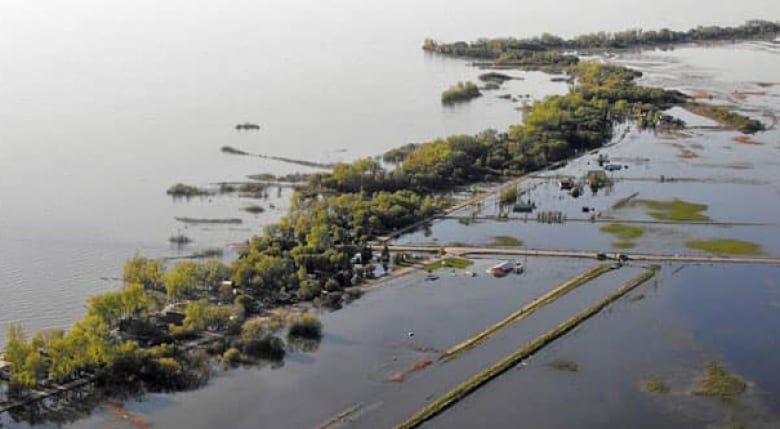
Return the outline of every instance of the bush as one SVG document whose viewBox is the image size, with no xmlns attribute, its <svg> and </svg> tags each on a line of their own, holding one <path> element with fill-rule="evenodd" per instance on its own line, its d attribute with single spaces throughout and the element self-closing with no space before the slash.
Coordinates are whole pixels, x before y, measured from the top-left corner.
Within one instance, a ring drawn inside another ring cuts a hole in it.
<svg viewBox="0 0 780 429">
<path fill-rule="evenodd" d="M 358 299 L 362 296 L 364 292 L 363 291 L 360 287 L 349 287 L 344 290 L 347 302 L 351 302 Z"/>
<path fill-rule="evenodd" d="M 222 355 L 222 361 L 223 365 L 231 367 L 236 366 L 239 362 L 240 364 L 241 356 L 240 352 L 237 348 L 231 347 Z"/>
<path fill-rule="evenodd" d="M 290 325 L 288 335 L 292 337 L 300 337 L 314 339 L 322 338 L 322 324 L 317 316 L 307 313 L 303 313 L 295 318 Z"/>
<path fill-rule="evenodd" d="M 442 93 L 441 98 L 442 103 L 448 104 L 466 101 L 478 97 L 482 95 L 477 85 L 472 82 L 459 82 L 459 83 L 449 88 Z"/>
</svg>

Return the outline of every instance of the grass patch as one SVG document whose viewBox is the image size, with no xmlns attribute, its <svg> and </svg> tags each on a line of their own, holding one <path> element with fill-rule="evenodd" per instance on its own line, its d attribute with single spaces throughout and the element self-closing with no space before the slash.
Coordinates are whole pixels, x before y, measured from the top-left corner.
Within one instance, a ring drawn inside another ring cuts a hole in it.
<svg viewBox="0 0 780 429">
<path fill-rule="evenodd" d="M 679 199 L 675 199 L 671 201 L 661 201 L 644 199 L 637 201 L 648 209 L 648 214 L 656 220 L 688 222 L 702 222 L 711 220 L 711 218 L 701 213 L 708 209 L 708 205 L 693 203 Z"/>
<path fill-rule="evenodd" d="M 710 253 L 721 254 L 756 255 L 763 253 L 762 246 L 756 243 L 741 240 L 731 239 L 711 239 L 707 240 L 693 240 L 685 243 L 686 247 L 692 249 L 705 251 Z"/>
<path fill-rule="evenodd" d="M 701 387 L 695 394 L 726 399 L 730 399 L 735 398 L 744 393 L 747 387 L 746 383 L 738 377 L 728 372 L 723 365 L 717 362 L 712 361 L 708 362 L 701 379 Z"/>
<path fill-rule="evenodd" d="M 547 365 L 549 368 L 557 371 L 568 372 L 577 372 L 579 368 L 576 362 L 566 359 L 559 359 L 551 362 Z"/>
<path fill-rule="evenodd" d="M 456 257 L 454 258 L 447 258 L 440 261 L 429 263 L 424 265 L 424 270 L 429 271 L 434 271 L 438 269 L 449 268 L 460 269 L 464 269 L 468 267 L 474 263 L 470 260 L 465 258 Z"/>
<path fill-rule="evenodd" d="M 765 130 L 765 126 L 759 121 L 755 120 L 731 110 L 727 107 L 691 102 L 686 105 L 685 108 L 694 113 L 711 119 L 719 123 L 726 128 L 736 129 L 746 134 L 753 134 L 759 131 Z"/>
<path fill-rule="evenodd" d="M 599 231 L 615 235 L 618 239 L 618 241 L 612 243 L 612 246 L 617 249 L 629 249 L 634 248 L 636 244 L 633 240 L 643 235 L 644 233 L 644 228 L 635 226 L 617 223 L 602 226 Z"/>
<path fill-rule="evenodd" d="M 645 379 L 640 382 L 640 387 L 643 392 L 660 395 L 669 393 L 670 389 L 669 385 L 661 378 L 656 376 L 652 376 Z"/>
<path fill-rule="evenodd" d="M 624 241 L 629 241 L 641 237 L 644 233 L 644 228 L 635 226 L 617 223 L 613 223 L 602 227 L 599 229 L 603 232 L 615 235 L 620 239 Z"/>
<path fill-rule="evenodd" d="M 493 237 L 493 244 L 497 246 L 520 246 L 524 243 L 522 241 L 510 236 L 500 235 Z"/>
<path fill-rule="evenodd" d="M 622 249 L 620 250 L 632 249 L 636 247 L 636 243 L 632 241 L 616 241 L 618 242 L 613 242 L 612 245 L 615 249 Z"/>
</svg>

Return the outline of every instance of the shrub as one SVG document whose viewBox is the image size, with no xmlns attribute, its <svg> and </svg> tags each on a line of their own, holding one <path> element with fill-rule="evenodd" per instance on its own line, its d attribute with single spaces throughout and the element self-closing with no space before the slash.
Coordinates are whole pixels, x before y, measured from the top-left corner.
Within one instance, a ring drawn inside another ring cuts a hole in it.
<svg viewBox="0 0 780 429">
<path fill-rule="evenodd" d="M 290 325 L 288 335 L 294 337 L 299 337 L 315 339 L 322 337 L 322 324 L 316 316 L 308 313 L 304 313 L 294 318 L 294 319 Z"/>
</svg>

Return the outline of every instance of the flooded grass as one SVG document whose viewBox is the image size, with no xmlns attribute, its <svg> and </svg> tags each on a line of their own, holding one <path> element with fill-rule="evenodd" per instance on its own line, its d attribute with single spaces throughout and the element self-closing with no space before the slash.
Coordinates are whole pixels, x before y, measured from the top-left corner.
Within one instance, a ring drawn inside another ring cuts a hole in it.
<svg viewBox="0 0 780 429">
<path fill-rule="evenodd" d="M 618 223 L 609 224 L 602 227 L 599 229 L 603 232 L 615 235 L 620 239 L 625 241 L 629 241 L 641 237 L 644 233 L 644 228 L 636 226 Z"/>
<path fill-rule="evenodd" d="M 693 240 L 685 243 L 686 247 L 692 249 L 705 251 L 710 253 L 721 254 L 756 255 L 763 253 L 763 248 L 759 244 L 747 241 L 732 239 L 711 239 L 707 240 Z"/>
<path fill-rule="evenodd" d="M 547 364 L 547 367 L 553 370 L 564 372 L 578 372 L 579 368 L 577 363 L 571 360 L 565 359 L 557 359 Z"/>
<path fill-rule="evenodd" d="M 643 392 L 659 395 L 666 394 L 670 392 L 670 388 L 668 384 L 661 378 L 656 376 L 652 376 L 645 379 L 640 382 L 640 387 Z"/>
<path fill-rule="evenodd" d="M 472 265 L 474 263 L 470 260 L 465 258 L 456 257 L 454 258 L 447 258 L 440 261 L 433 262 L 428 264 L 425 264 L 423 268 L 427 271 L 434 271 L 438 269 L 449 268 L 460 269 L 464 269 Z"/>
<path fill-rule="evenodd" d="M 611 244 L 613 247 L 619 249 L 630 249 L 636 246 L 634 240 L 642 236 L 645 230 L 641 227 L 617 223 L 606 225 L 600 228 L 600 232 L 608 233 L 616 236 L 619 240 Z"/>
<path fill-rule="evenodd" d="M 613 248 L 623 250 L 632 249 L 636 247 L 636 243 L 632 241 L 618 241 L 612 243 Z"/>
<path fill-rule="evenodd" d="M 657 220 L 669 221 L 692 222 L 700 222 L 712 220 L 711 218 L 701 213 L 708 209 L 707 205 L 694 203 L 678 199 L 670 201 L 663 201 L 643 199 L 637 201 L 646 207 L 650 216 Z"/>
<path fill-rule="evenodd" d="M 695 393 L 698 395 L 713 397 L 724 399 L 733 399 L 745 392 L 747 385 L 742 379 L 728 372 L 720 362 L 709 361 L 702 375 L 700 388 Z"/>
<path fill-rule="evenodd" d="M 493 236 L 493 244 L 497 246 L 522 246 L 523 242 L 515 237 L 503 235 Z"/>
</svg>

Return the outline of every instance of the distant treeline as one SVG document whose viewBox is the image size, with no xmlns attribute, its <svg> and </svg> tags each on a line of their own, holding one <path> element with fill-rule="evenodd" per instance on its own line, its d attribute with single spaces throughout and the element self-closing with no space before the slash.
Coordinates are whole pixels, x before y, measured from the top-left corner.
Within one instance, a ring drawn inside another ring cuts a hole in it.
<svg viewBox="0 0 780 429">
<path fill-rule="evenodd" d="M 574 61 L 574 56 L 548 53 L 551 51 L 602 49 L 619 49 L 699 42 L 760 39 L 772 39 L 780 32 L 780 23 L 762 20 L 751 20 L 737 27 L 701 26 L 685 31 L 674 31 L 669 29 L 653 30 L 632 29 L 613 33 L 607 32 L 591 33 L 568 39 L 546 33 L 537 37 L 524 39 L 508 38 L 481 39 L 469 43 L 462 41 L 451 43 L 442 43 L 429 39 L 424 40 L 423 50 L 449 55 L 498 60 L 497 63 L 517 62 L 534 63 L 543 52 L 553 55 L 560 60 Z"/>
</svg>

